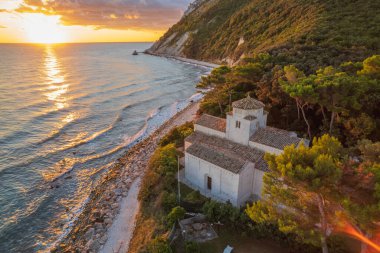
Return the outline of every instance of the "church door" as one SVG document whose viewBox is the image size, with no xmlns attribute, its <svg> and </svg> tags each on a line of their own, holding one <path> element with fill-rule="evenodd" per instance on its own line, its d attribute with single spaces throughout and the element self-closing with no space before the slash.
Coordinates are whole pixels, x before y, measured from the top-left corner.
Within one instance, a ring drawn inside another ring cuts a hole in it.
<svg viewBox="0 0 380 253">
<path fill-rule="evenodd" d="M 212 189 L 212 178 L 208 176 L 207 179 L 207 189 L 210 190 Z"/>
</svg>

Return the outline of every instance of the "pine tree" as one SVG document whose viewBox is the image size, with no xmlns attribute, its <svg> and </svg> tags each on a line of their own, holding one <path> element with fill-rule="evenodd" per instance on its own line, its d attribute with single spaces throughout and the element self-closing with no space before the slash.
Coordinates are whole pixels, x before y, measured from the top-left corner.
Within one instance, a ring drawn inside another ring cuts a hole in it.
<svg viewBox="0 0 380 253">
<path fill-rule="evenodd" d="M 281 231 L 287 233 L 296 233 L 305 242 L 321 245 L 323 253 L 328 253 L 327 240 L 331 230 L 335 223 L 335 213 L 338 207 L 335 201 L 337 189 L 342 175 L 340 165 L 343 158 L 343 149 L 341 144 L 336 138 L 325 135 L 320 138 L 315 138 L 311 148 L 303 146 L 297 148 L 293 146 L 286 147 L 283 154 L 277 156 L 269 154 L 266 154 L 265 158 L 269 166 L 270 172 L 266 173 L 264 177 L 263 199 L 247 207 L 246 211 L 250 218 L 256 222 L 267 222 L 269 221 L 277 223 Z"/>
</svg>

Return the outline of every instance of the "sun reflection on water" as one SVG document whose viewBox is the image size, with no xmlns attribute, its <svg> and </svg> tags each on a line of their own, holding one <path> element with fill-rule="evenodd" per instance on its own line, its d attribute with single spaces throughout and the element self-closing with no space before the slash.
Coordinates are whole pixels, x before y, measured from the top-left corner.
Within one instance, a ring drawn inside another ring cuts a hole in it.
<svg viewBox="0 0 380 253">
<path fill-rule="evenodd" d="M 58 61 L 54 51 L 53 46 L 47 45 L 45 52 L 45 70 L 47 81 L 48 88 L 47 86 L 46 90 L 48 91 L 45 95 L 49 101 L 54 102 L 55 106 L 54 110 L 59 110 L 65 108 L 67 105 L 67 99 L 65 95 L 67 93 L 69 86 L 68 84 L 64 84 L 65 80 L 64 76 L 61 72 L 61 67 Z"/>
</svg>

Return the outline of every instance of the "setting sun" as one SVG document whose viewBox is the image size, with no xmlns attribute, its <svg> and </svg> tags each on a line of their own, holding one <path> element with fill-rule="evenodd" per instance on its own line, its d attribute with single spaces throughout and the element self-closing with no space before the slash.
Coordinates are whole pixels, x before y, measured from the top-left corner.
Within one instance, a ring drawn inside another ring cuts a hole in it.
<svg viewBox="0 0 380 253">
<path fill-rule="evenodd" d="M 41 14 L 28 14 L 24 21 L 25 22 L 24 27 L 26 35 L 26 41 L 33 43 L 47 43 L 45 44 L 54 43 L 62 43 L 67 42 L 68 38 L 63 26 L 59 25 L 59 16 L 48 16 Z"/>
</svg>

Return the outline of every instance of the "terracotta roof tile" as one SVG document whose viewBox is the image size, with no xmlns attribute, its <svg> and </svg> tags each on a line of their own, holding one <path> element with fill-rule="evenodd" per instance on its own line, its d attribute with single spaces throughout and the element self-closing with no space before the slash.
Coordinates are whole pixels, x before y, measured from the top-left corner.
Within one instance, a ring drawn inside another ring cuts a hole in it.
<svg viewBox="0 0 380 253">
<path fill-rule="evenodd" d="M 204 114 L 194 123 L 208 128 L 209 128 L 222 132 L 226 132 L 226 119 L 221 118 L 206 114 Z"/>
<path fill-rule="evenodd" d="M 231 141 L 217 137 L 207 135 L 199 132 L 195 132 L 185 140 L 192 144 L 186 151 L 186 152 L 234 173 L 239 173 L 247 161 L 255 163 L 256 168 L 265 171 L 269 170 L 268 169 L 267 165 L 263 158 L 264 152 L 250 147 L 235 143 Z"/>
<path fill-rule="evenodd" d="M 234 102 L 232 104 L 233 107 L 235 108 L 247 110 L 258 109 L 264 108 L 265 106 L 266 105 L 261 102 L 249 96 L 245 98 Z"/>
<path fill-rule="evenodd" d="M 284 130 L 271 127 L 264 127 L 266 128 L 261 128 L 258 130 L 251 136 L 250 141 L 259 143 L 268 146 L 283 150 L 285 147 L 293 144 L 297 146 L 302 140 L 302 139 L 295 136 L 291 132 Z"/>
</svg>

